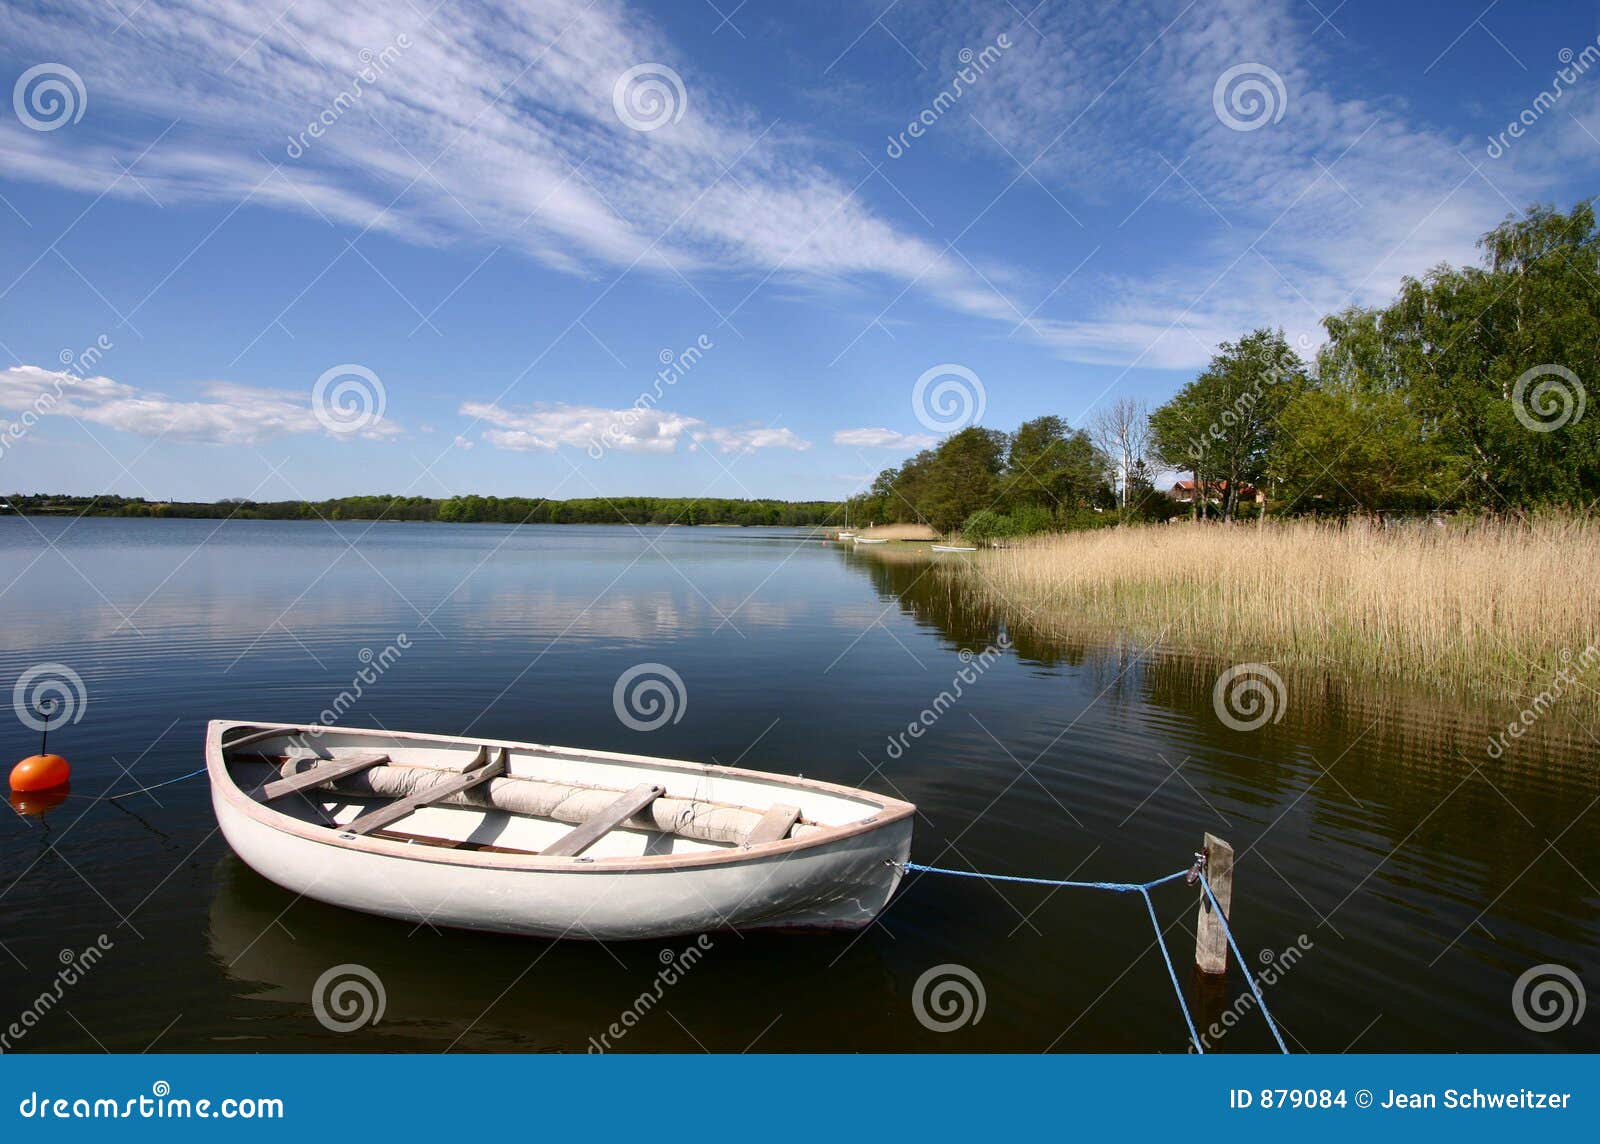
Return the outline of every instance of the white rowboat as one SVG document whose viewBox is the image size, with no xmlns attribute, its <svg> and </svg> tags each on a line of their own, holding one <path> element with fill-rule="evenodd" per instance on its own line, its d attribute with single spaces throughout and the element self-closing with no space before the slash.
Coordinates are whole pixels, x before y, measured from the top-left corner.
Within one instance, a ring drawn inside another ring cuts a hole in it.
<svg viewBox="0 0 1600 1144">
<path fill-rule="evenodd" d="M 348 908 L 427 924 L 554 938 L 621 940 L 768 928 L 858 929 L 870 924 L 892 896 L 910 852 L 913 804 L 822 781 L 697 763 L 505 741 L 370 730 L 216 720 L 209 723 L 205 755 L 215 814 L 228 843 L 256 872 L 296 893 Z"/>
<path fill-rule="evenodd" d="M 878 544 L 882 544 L 887 542 L 887 538 L 868 538 L 858 536 L 854 538 L 856 544 L 863 544 L 867 545 Z"/>
<path fill-rule="evenodd" d="M 944 552 L 973 552 L 977 551 L 976 547 L 943 545 L 930 545 L 931 551 Z"/>
</svg>

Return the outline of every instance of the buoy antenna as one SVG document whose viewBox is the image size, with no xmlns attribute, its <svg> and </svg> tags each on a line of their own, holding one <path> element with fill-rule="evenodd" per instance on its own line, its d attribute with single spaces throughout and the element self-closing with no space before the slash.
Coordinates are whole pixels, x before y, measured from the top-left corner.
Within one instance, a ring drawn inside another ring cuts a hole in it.
<svg viewBox="0 0 1600 1144">
<path fill-rule="evenodd" d="M 50 698 L 42 698 L 35 704 L 35 708 L 44 723 L 41 729 L 41 744 L 39 754 L 43 755 L 47 753 L 46 748 L 49 722 L 59 707 L 58 701 Z"/>
</svg>

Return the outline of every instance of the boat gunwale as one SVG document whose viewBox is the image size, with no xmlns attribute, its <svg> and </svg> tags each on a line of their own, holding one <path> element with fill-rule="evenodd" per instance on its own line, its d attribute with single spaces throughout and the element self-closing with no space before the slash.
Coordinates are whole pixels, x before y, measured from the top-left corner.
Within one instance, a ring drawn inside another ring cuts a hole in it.
<svg viewBox="0 0 1600 1144">
<path fill-rule="evenodd" d="M 660 873 L 682 868 L 737 865 L 793 855 L 890 826 L 916 813 L 914 803 L 821 780 L 683 760 L 503 740 L 467 738 L 426 733 L 237 720 L 211 720 L 207 727 L 206 764 L 211 789 L 244 815 L 269 828 L 322 845 L 403 860 L 470 867 L 549 873 Z M 803 837 L 709 852 L 615 857 L 550 857 L 428 847 L 364 835 L 350 835 L 338 828 L 307 822 L 253 799 L 229 774 L 222 741 L 225 731 L 238 728 L 280 729 L 288 733 L 317 731 L 392 740 L 410 740 L 436 744 L 557 752 L 605 761 L 642 763 L 685 773 L 763 781 L 877 804 L 878 810 L 866 820 L 827 827 Z"/>
</svg>

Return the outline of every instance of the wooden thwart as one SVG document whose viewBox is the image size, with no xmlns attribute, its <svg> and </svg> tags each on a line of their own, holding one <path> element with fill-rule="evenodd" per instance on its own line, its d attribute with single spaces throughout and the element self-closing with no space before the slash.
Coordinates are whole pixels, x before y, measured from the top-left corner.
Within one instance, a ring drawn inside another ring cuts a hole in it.
<svg viewBox="0 0 1600 1144">
<path fill-rule="evenodd" d="M 623 795 L 603 811 L 566 834 L 541 852 L 544 856 L 578 856 L 602 837 L 645 808 L 666 792 L 662 786 L 642 784 Z"/>
<path fill-rule="evenodd" d="M 299 773 L 267 783 L 261 789 L 263 800 L 269 802 L 329 782 L 357 773 L 389 760 L 389 755 L 378 753 L 361 753 L 336 759 L 320 760 L 314 765 Z"/>
<path fill-rule="evenodd" d="M 800 807 L 783 804 L 774 804 L 752 828 L 743 843 L 747 847 L 778 841 L 786 838 L 801 815 Z"/>
<path fill-rule="evenodd" d="M 470 789 L 505 773 L 508 762 L 508 752 L 503 748 L 494 763 L 475 767 L 408 797 L 400 799 L 360 816 L 342 828 L 343 832 L 364 835 L 382 828 L 410 814 L 420 808 L 457 793 Z M 486 757 L 486 749 L 480 752 L 480 758 Z"/>
</svg>

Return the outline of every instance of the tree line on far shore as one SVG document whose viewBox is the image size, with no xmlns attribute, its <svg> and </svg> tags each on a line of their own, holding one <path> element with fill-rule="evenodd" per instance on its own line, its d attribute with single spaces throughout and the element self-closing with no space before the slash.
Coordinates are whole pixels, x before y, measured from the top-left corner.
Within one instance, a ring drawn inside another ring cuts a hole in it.
<svg viewBox="0 0 1600 1144">
<path fill-rule="evenodd" d="M 1011 434 L 980 427 L 967 428 L 878 476 L 869 490 L 849 502 L 853 520 L 918 521 L 975 538 L 1169 518 L 1177 513 L 1235 519 L 1264 512 L 1279 515 L 1470 510 L 1503 513 L 1553 506 L 1586 511 L 1600 502 L 1600 412 L 1589 411 L 1590 388 L 1600 385 L 1600 235 L 1591 201 L 1564 213 L 1541 205 L 1508 220 L 1480 240 L 1482 266 L 1459 268 L 1442 263 L 1419 279 L 1405 278 L 1398 297 L 1384 308 L 1351 307 L 1322 320 L 1328 339 L 1308 363 L 1277 330 L 1258 329 L 1220 347 L 1205 370 L 1153 412 L 1130 397 L 1111 402 L 1080 430 L 1053 416 L 1035 418 Z M 1152 484 L 1157 471 L 1178 472 L 1194 484 L 1182 505 Z"/>
<path fill-rule="evenodd" d="M 164 502 L 116 496 L 32 495 L 14 494 L 0 504 L 0 510 L 33 515 L 53 515 L 224 519 L 434 521 L 468 523 L 541 524 L 728 525 L 806 526 L 835 524 L 843 509 L 838 501 L 792 502 L 762 499 L 624 497 L 565 500 L 471 495 L 444 499 L 379 495 L 346 497 L 317 501 L 256 501 L 233 499 L 216 502 Z"/>
</svg>

